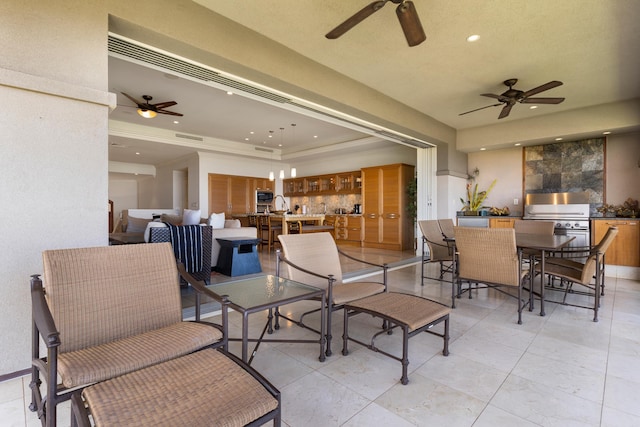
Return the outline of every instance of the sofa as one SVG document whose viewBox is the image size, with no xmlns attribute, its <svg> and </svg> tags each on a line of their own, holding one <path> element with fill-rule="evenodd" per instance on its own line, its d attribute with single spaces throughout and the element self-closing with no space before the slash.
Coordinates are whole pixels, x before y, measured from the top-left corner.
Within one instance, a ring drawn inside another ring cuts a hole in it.
<svg viewBox="0 0 640 427">
<path fill-rule="evenodd" d="M 186 209 L 180 214 L 179 210 L 155 209 L 136 209 L 134 210 L 123 210 L 122 219 L 122 225 L 124 233 L 144 233 L 144 241 L 149 242 L 150 227 L 166 227 L 165 222 L 171 223 L 177 225 L 184 225 L 198 223 L 202 226 L 207 226 L 212 227 L 212 241 L 211 264 L 213 270 L 216 267 L 220 251 L 220 246 L 216 238 L 241 237 L 257 238 L 257 227 L 242 227 L 239 220 L 231 219 L 226 219 L 223 213 L 218 214 L 214 213 L 206 218 L 200 218 L 200 210 L 190 210 Z"/>
</svg>

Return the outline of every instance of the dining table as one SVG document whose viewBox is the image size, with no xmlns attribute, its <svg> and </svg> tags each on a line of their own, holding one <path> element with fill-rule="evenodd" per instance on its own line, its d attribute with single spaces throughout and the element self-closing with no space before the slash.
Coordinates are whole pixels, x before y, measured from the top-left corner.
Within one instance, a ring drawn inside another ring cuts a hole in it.
<svg viewBox="0 0 640 427">
<path fill-rule="evenodd" d="M 315 225 L 323 225 L 325 218 L 325 214 L 275 214 L 271 213 L 269 217 L 273 220 L 280 221 L 282 225 L 282 230 L 281 234 L 288 234 L 287 222 L 314 222 Z"/>
<path fill-rule="evenodd" d="M 528 249 L 540 252 L 531 256 L 531 265 L 532 270 L 537 258 L 540 266 L 540 290 L 539 294 L 540 300 L 540 316 L 545 316 L 544 296 L 545 290 L 544 280 L 545 268 L 545 259 L 547 254 L 560 251 L 569 246 L 571 242 L 575 239 L 575 236 L 559 235 L 548 235 L 525 233 L 515 233 L 516 245 L 519 250 Z M 455 237 L 445 237 L 443 240 L 449 244 L 453 245 L 453 252 L 455 255 Z M 456 275 L 452 274 L 452 292 L 454 292 L 456 281 Z M 532 274 L 531 285 L 531 290 L 533 293 L 533 277 L 536 276 Z M 529 310 L 533 309 L 532 303 Z M 454 266 L 454 272 L 458 270 Z M 454 263 L 456 262 L 454 256 Z"/>
</svg>

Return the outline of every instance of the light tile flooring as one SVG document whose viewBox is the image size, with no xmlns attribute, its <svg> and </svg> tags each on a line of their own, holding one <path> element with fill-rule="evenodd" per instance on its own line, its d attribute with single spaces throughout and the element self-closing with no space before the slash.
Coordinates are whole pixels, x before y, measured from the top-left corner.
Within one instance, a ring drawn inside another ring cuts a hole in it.
<svg viewBox="0 0 640 427">
<path fill-rule="evenodd" d="M 525 310 L 522 326 L 516 324 L 515 300 L 494 291 L 480 290 L 473 294 L 473 299 L 461 298 L 451 316 L 450 356 L 442 356 L 442 340 L 430 334 L 421 334 L 410 339 L 409 385 L 399 384 L 401 366 L 399 362 L 350 342 L 348 356 L 341 355 L 342 315 L 334 316 L 332 356 L 323 363 L 318 361 L 319 349 L 315 344 L 264 343 L 259 349 L 252 365 L 282 391 L 283 426 L 476 426 L 640 426 L 640 281 L 608 277 L 599 323 L 592 322 L 592 311 L 547 303 L 546 317 Z M 27 408 L 30 398 L 27 376 L 0 383 L 0 423 L 4 426 L 37 426 L 39 421 Z M 425 296 L 445 303 L 450 303 L 450 285 L 431 281 L 421 288 L 419 266 L 414 265 L 390 272 L 390 290 Z M 363 338 L 380 326 L 379 320 L 360 314 L 350 320 L 350 333 Z M 398 354 L 401 348 L 400 333 L 380 338 L 377 344 Z M 284 325 L 276 334 L 288 337 L 316 337 L 312 333 L 296 326 Z M 394 261 L 400 256 L 396 253 L 366 250 L 367 259 Z M 286 313 L 295 314 L 315 305 L 307 301 L 284 307 Z M 251 317 L 251 332 L 258 335 L 266 316 L 257 314 Z M 231 335 L 239 335 L 240 316 L 231 314 Z M 261 255 L 265 272 L 272 272 L 273 256 Z M 67 406 L 62 406 L 59 425 L 69 425 Z M 240 346 L 232 342 L 231 350 L 239 354 Z M 352 249 L 351 253 L 360 254 L 361 249 Z"/>
</svg>

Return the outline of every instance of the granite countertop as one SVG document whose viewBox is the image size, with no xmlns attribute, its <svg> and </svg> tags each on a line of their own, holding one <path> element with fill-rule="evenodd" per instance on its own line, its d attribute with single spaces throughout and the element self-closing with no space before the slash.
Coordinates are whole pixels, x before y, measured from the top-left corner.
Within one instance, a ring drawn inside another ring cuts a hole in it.
<svg viewBox="0 0 640 427">
<path fill-rule="evenodd" d="M 590 220 L 613 220 L 632 221 L 636 221 L 640 220 L 640 218 L 624 217 L 590 217 Z"/>
</svg>

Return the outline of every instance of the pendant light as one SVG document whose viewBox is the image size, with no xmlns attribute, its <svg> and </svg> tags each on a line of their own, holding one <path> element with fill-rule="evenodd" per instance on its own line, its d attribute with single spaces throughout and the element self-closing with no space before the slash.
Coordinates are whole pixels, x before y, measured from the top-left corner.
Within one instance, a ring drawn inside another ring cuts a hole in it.
<svg viewBox="0 0 640 427">
<path fill-rule="evenodd" d="M 271 166 L 269 174 L 269 181 L 274 181 L 273 163 L 273 150 L 271 150 L 270 159 L 270 164 Z M 271 130 L 269 131 L 270 135 L 270 139 L 272 137 L 273 131 Z"/>
<path fill-rule="evenodd" d="M 292 128 L 292 143 L 295 143 L 295 130 L 296 124 L 294 123 L 291 124 Z M 297 171 L 295 167 L 292 167 L 290 171 L 290 174 L 292 178 L 295 178 L 297 175 Z"/>
<path fill-rule="evenodd" d="M 282 150 L 283 140 L 283 135 L 284 127 L 282 127 L 280 129 L 281 133 L 281 137 L 280 146 Z M 280 179 L 284 179 L 285 178 L 285 174 L 283 169 L 281 169 L 279 173 L 279 177 Z"/>
</svg>

